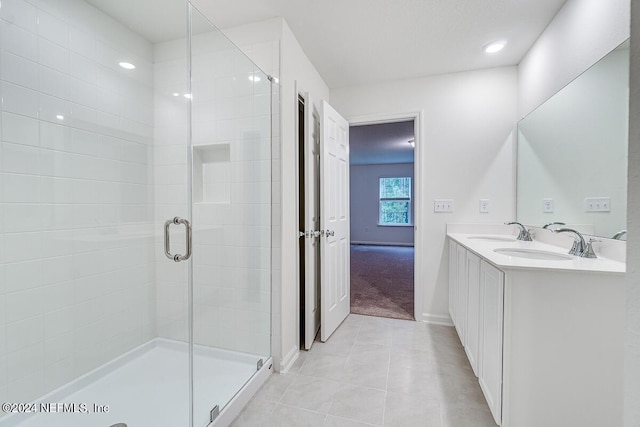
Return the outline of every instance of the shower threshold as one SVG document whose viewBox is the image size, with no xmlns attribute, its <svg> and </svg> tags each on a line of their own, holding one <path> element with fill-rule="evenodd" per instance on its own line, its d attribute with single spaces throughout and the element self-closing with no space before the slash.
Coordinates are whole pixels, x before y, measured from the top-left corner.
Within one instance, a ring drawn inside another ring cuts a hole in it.
<svg viewBox="0 0 640 427">
<path fill-rule="evenodd" d="M 188 426 L 189 415 L 188 346 L 185 342 L 156 338 L 117 358 L 45 396 L 37 400 L 36 404 L 61 404 L 56 406 L 48 406 L 52 411 L 45 414 L 38 405 L 38 413 L 12 415 L 0 419 L 0 427 L 73 427 L 125 425 L 140 427 L 171 426 Z M 254 376 L 260 356 L 201 346 L 194 347 L 194 426 L 203 427 L 209 423 L 209 412 L 217 404 L 222 411 L 220 417 L 230 421 L 251 397 L 237 394 Z M 258 385 L 253 381 L 245 388 L 252 395 L 266 378 L 268 365 L 260 371 L 262 379 Z M 226 414 L 224 408 L 233 398 L 233 414 Z"/>
</svg>

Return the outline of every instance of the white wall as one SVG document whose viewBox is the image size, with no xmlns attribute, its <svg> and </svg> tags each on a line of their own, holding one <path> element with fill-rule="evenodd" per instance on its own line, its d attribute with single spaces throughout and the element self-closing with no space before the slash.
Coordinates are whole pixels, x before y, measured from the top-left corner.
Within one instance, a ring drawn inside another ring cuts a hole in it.
<svg viewBox="0 0 640 427">
<path fill-rule="evenodd" d="M 414 163 L 402 163 L 400 164 L 368 165 L 350 165 L 350 220 L 351 242 L 378 244 L 391 244 L 414 245 L 414 226 L 385 226 L 379 225 L 379 177 L 412 177 L 412 193 L 411 216 L 412 222 L 414 217 L 414 202 L 413 191 Z"/>
<path fill-rule="evenodd" d="M 0 10 L 2 129 L 0 180 L 0 330 L 0 401 L 29 402 L 155 336 L 154 285 L 152 222 L 153 184 L 151 147 L 153 126 L 152 45 L 83 1 L 4 0 Z M 117 65 L 124 59 L 136 64 L 136 70 L 126 71 Z"/>
<path fill-rule="evenodd" d="M 568 0 L 519 64 L 519 118 L 523 117 L 624 41 L 629 37 L 629 8 L 630 0 Z"/>
<path fill-rule="evenodd" d="M 338 111 L 350 121 L 406 112 L 421 112 L 421 137 L 416 142 L 416 158 L 417 178 L 415 183 L 416 203 L 416 281 L 419 298 L 416 302 L 420 320 L 439 322 L 450 322 L 448 311 L 448 253 L 445 249 L 445 227 L 447 223 L 473 222 L 480 223 L 500 223 L 513 218 L 514 209 L 513 158 L 513 132 L 517 114 L 517 71 L 514 66 L 444 75 L 366 86 L 339 89 L 331 91 L 331 102 Z M 433 212 L 433 199 L 450 198 L 455 200 L 455 213 L 447 214 Z M 490 198 L 492 212 L 485 214 L 478 213 L 480 198 Z"/>
<path fill-rule="evenodd" d="M 624 427 L 640 427 L 640 5 L 636 2 L 632 2 L 631 23 L 631 68 L 630 91 L 630 134 L 628 168 L 628 214 L 627 218 L 629 235 L 627 241 L 627 267 L 626 290 L 627 323 L 625 365 L 625 406 Z"/>
</svg>

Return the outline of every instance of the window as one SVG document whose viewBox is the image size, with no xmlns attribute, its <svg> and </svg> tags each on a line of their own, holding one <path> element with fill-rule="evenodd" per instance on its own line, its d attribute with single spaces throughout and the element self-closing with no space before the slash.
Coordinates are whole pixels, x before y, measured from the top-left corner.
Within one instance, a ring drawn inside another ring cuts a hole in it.
<svg viewBox="0 0 640 427">
<path fill-rule="evenodd" d="M 384 225 L 410 225 L 412 220 L 411 217 L 411 177 L 389 177 L 389 178 L 379 178 L 379 224 Z"/>
</svg>

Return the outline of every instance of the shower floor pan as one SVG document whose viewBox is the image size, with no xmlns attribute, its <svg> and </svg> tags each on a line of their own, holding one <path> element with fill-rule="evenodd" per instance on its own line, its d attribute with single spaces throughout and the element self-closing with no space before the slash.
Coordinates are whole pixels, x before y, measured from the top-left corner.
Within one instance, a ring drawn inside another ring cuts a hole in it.
<svg viewBox="0 0 640 427">
<path fill-rule="evenodd" d="M 189 418 L 188 348 L 187 343 L 157 338 L 116 359 L 38 400 L 37 403 L 60 403 L 75 404 L 76 413 L 62 412 L 13 415 L 0 419 L 0 427 L 108 427 L 122 422 L 129 427 L 187 426 Z M 200 346 L 196 346 L 194 354 L 194 426 L 203 427 L 209 423 L 209 411 L 217 404 L 221 410 L 252 377 L 257 371 L 258 356 Z"/>
</svg>

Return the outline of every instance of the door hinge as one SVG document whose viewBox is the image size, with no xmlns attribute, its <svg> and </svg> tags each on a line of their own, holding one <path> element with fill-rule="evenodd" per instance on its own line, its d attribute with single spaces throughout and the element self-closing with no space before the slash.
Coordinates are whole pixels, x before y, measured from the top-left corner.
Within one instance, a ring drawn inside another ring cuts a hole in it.
<svg viewBox="0 0 640 427">
<path fill-rule="evenodd" d="M 258 371 L 262 368 L 264 364 L 263 359 L 259 359 L 257 363 L 257 371 Z"/>
</svg>

